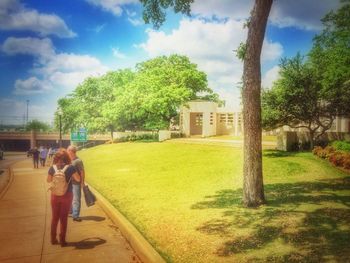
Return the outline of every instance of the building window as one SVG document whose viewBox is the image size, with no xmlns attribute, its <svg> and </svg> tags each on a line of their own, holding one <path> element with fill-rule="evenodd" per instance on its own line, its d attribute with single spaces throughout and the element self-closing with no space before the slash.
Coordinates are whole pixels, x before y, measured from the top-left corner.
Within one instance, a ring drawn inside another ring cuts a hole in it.
<svg viewBox="0 0 350 263">
<path fill-rule="evenodd" d="M 233 114 L 228 114 L 227 120 L 227 124 L 233 125 L 234 118 Z"/>
<path fill-rule="evenodd" d="M 212 111 L 210 114 L 210 125 L 213 125 L 214 121 L 214 117 Z"/>
<path fill-rule="evenodd" d="M 202 126 L 203 119 L 203 115 L 201 114 L 196 114 L 195 123 L 196 126 Z"/>
<path fill-rule="evenodd" d="M 220 123 L 226 123 L 226 114 L 220 114 Z"/>
</svg>

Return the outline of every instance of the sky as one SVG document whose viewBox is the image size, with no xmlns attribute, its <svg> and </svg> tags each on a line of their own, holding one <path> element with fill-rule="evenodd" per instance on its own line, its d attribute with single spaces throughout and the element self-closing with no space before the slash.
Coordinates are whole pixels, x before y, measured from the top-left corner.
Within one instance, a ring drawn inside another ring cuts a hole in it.
<svg viewBox="0 0 350 263">
<path fill-rule="evenodd" d="M 253 0 L 195 0 L 191 7 L 191 18 L 181 14 L 174 14 L 171 9 L 167 13 L 167 20 L 160 29 L 156 30 L 150 25 L 142 21 L 142 5 L 136 0 L 0 0 L 0 124 L 10 123 L 21 124 L 25 122 L 28 100 L 28 120 L 36 119 L 51 123 L 57 106 L 57 100 L 69 94 L 88 76 L 100 76 L 109 71 L 125 68 L 134 68 L 137 63 L 162 55 L 169 55 L 175 53 L 188 56 L 192 62 L 197 64 L 199 69 L 207 74 L 209 86 L 226 101 L 226 107 L 235 111 L 240 111 L 240 93 L 239 89 L 243 69 L 243 65 L 234 52 L 241 42 L 245 42 L 247 31 L 244 25 L 254 4 Z M 340 0 L 275 0 L 270 13 L 262 54 L 262 87 L 270 87 L 278 77 L 278 65 L 282 57 L 294 57 L 298 51 L 305 56 L 312 46 L 312 38 L 322 30 L 321 18 L 331 10 L 337 10 L 340 5 Z"/>
</svg>

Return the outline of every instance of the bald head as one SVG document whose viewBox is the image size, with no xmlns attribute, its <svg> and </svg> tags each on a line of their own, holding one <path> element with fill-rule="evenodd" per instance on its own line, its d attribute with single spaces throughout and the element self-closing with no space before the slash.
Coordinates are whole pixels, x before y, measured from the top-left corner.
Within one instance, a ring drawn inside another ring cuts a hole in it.
<svg viewBox="0 0 350 263">
<path fill-rule="evenodd" d="M 77 152 L 77 147 L 73 145 L 70 145 L 67 149 L 67 151 L 75 153 Z"/>
<path fill-rule="evenodd" d="M 70 145 L 67 149 L 67 151 L 71 160 L 73 160 L 77 158 L 76 154 L 77 150 L 77 147 L 73 145 Z"/>
</svg>

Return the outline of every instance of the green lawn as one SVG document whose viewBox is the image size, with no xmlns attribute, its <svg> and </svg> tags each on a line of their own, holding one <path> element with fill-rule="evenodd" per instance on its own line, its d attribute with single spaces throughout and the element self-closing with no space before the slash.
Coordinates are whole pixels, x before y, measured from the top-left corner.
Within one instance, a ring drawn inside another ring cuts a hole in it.
<svg viewBox="0 0 350 263">
<path fill-rule="evenodd" d="M 163 256 L 168 262 L 257 262 L 261 261 L 288 262 L 322 262 L 327 261 L 346 262 L 350 257 L 350 176 L 330 166 L 327 162 L 320 160 L 308 153 L 288 154 L 272 151 L 264 151 L 264 175 L 265 191 L 268 204 L 258 209 L 246 209 L 241 206 L 242 184 L 242 157 L 240 149 L 220 146 L 172 143 L 122 143 L 95 147 L 78 153 L 85 163 L 87 174 L 87 180 L 116 206 L 144 235 Z"/>
</svg>

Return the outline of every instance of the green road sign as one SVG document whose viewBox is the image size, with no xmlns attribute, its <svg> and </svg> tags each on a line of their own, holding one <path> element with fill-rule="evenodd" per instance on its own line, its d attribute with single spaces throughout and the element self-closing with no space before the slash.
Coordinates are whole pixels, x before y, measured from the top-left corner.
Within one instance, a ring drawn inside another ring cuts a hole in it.
<svg viewBox="0 0 350 263">
<path fill-rule="evenodd" d="M 71 140 L 71 141 L 76 142 L 86 142 L 87 140 L 87 133 L 85 129 L 80 129 L 80 130 L 75 132 L 71 132 L 70 136 Z"/>
</svg>

